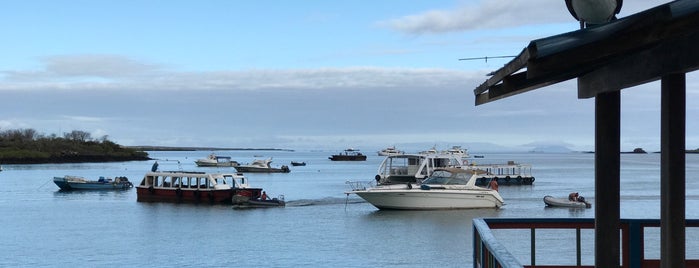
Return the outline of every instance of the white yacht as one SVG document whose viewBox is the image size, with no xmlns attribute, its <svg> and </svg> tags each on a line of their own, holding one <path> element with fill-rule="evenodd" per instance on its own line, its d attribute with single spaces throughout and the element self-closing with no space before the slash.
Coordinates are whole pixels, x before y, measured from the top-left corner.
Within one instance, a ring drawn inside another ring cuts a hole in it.
<svg viewBox="0 0 699 268">
<path fill-rule="evenodd" d="M 356 194 L 379 209 L 414 210 L 459 209 L 486 208 L 498 208 L 504 206 L 504 201 L 496 190 L 480 187 L 475 185 L 477 177 L 487 176 L 483 171 L 472 169 L 448 168 L 441 168 L 436 170 L 420 184 L 409 183 L 388 185 L 380 185 L 373 187 L 364 187 L 358 183 L 348 182 L 353 189 L 345 194 Z"/>
<path fill-rule="evenodd" d="M 218 156 L 212 153 L 206 158 L 196 160 L 195 163 L 200 167 L 234 167 L 239 165 L 240 164 L 236 161 L 231 160 L 231 157 L 227 156 Z"/>
<path fill-rule="evenodd" d="M 391 146 L 393 147 L 388 147 L 377 152 L 378 156 L 386 156 L 395 155 L 404 154 L 404 152 L 396 149 L 395 146 Z"/>
<path fill-rule="evenodd" d="M 252 163 L 246 164 L 240 164 L 234 168 L 239 172 L 244 172 L 265 173 L 289 173 L 290 171 L 289 167 L 285 165 L 280 166 L 282 167 L 276 168 L 271 166 L 272 158 L 266 159 L 255 159 Z"/>
<path fill-rule="evenodd" d="M 445 153 L 452 154 L 462 157 L 460 158 L 468 158 L 470 157 L 467 151 L 468 150 L 460 147 L 462 146 L 451 146 L 453 147 L 443 152 Z"/>
</svg>

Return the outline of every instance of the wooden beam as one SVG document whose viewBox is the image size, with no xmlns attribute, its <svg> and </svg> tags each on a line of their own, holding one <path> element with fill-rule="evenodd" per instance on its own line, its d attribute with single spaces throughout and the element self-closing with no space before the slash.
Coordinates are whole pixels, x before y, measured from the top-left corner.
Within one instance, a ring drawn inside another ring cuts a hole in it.
<svg viewBox="0 0 699 268">
<path fill-rule="evenodd" d="M 614 91 L 635 86 L 660 79 L 664 75 L 670 73 L 685 73 L 699 69 L 699 53 L 697 53 L 697 47 L 699 43 L 699 31 L 690 35 L 675 39 L 664 41 L 657 46 L 648 48 L 637 53 L 630 53 L 617 59 L 606 65 L 579 77 L 578 82 L 578 98 L 588 98 L 593 97 L 600 93 Z"/>
<path fill-rule="evenodd" d="M 502 79 L 502 83 L 490 87 L 488 91 L 481 94 L 476 94 L 476 105 L 478 105 L 490 102 L 526 92 L 557 83 L 570 79 L 569 77 L 551 77 L 544 79 L 527 79 L 527 72 L 525 71 L 508 76 Z"/>
<path fill-rule="evenodd" d="M 685 185 L 686 181 L 685 156 L 686 92 L 686 78 L 684 73 L 669 74 L 662 77 L 661 84 L 661 202 L 661 267 L 672 268 L 685 268 L 685 198 L 686 192 Z"/>
<path fill-rule="evenodd" d="M 493 72 L 491 77 L 485 82 L 474 89 L 474 94 L 477 95 L 481 94 L 489 90 L 493 86 L 499 83 L 503 79 L 508 76 L 520 70 L 525 67 L 527 62 L 529 59 L 529 54 L 527 50 L 523 48 L 523 51 L 515 58 L 506 64 L 505 66 L 498 70 Z"/>
<path fill-rule="evenodd" d="M 620 239 L 619 235 L 620 215 L 620 91 L 599 94 L 595 99 L 595 267 L 619 267 L 620 253 Z"/>
</svg>

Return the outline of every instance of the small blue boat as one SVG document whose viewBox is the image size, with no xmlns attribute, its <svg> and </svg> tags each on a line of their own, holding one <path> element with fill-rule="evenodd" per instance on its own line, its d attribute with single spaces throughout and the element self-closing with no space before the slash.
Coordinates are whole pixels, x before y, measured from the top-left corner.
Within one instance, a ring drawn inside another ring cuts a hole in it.
<svg viewBox="0 0 699 268">
<path fill-rule="evenodd" d="M 88 180 L 82 177 L 76 176 L 71 176 L 67 175 L 63 177 L 54 177 L 53 182 L 62 190 L 121 190 L 133 188 L 133 184 L 125 177 L 117 177 L 113 179 L 109 178 L 101 177 L 96 181 L 92 180 Z"/>
</svg>

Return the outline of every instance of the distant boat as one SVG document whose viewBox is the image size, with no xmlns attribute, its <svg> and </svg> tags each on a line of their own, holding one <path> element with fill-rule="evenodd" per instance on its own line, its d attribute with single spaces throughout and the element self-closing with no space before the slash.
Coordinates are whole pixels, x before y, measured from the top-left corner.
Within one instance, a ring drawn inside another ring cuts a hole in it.
<svg viewBox="0 0 699 268">
<path fill-rule="evenodd" d="M 328 158 L 333 161 L 366 161 L 367 157 L 367 156 L 359 152 L 360 151 L 352 148 L 349 148 L 340 153 L 332 155 L 332 156 Z"/>
<path fill-rule="evenodd" d="M 482 155 L 475 155 L 472 157 L 477 158 L 484 158 L 484 156 Z"/>
<path fill-rule="evenodd" d="M 392 147 L 388 147 L 377 152 L 378 156 L 386 156 L 395 155 L 404 154 L 404 152 L 396 149 L 395 146 L 390 146 Z"/>
<path fill-rule="evenodd" d="M 88 180 L 82 177 L 76 176 L 67 176 L 61 177 L 54 177 L 53 180 L 56 185 L 62 190 L 121 190 L 133 188 L 133 184 L 125 177 L 117 177 L 113 179 L 109 178 L 101 177 L 97 180 Z"/>
<path fill-rule="evenodd" d="M 231 157 L 225 156 L 218 156 L 212 153 L 207 158 L 201 159 L 196 160 L 195 163 L 200 167 L 235 167 L 239 165 L 239 163 L 235 161 L 231 160 Z"/>
<path fill-rule="evenodd" d="M 251 164 L 239 165 L 235 167 L 238 172 L 243 172 L 243 173 L 247 172 L 254 173 L 289 173 L 290 169 L 285 164 L 278 168 L 271 167 L 271 163 L 272 161 L 270 157 L 269 159 L 259 160 L 254 160 Z"/>
<path fill-rule="evenodd" d="M 305 166 L 306 164 L 306 162 L 303 162 L 291 161 L 290 165 L 291 164 L 293 166 Z"/>
<path fill-rule="evenodd" d="M 469 156 L 467 149 L 460 148 L 462 147 L 460 146 L 451 146 L 453 147 L 443 152 L 445 153 L 452 154 L 453 154 L 458 156 L 462 158 L 468 158 Z"/>
</svg>

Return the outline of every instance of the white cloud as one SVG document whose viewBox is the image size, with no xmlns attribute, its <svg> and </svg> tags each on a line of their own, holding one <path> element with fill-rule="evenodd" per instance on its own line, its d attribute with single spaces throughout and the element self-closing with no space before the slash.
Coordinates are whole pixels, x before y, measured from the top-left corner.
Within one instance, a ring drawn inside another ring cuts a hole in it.
<svg viewBox="0 0 699 268">
<path fill-rule="evenodd" d="M 21 83 L 39 81 L 72 81 L 88 83 L 107 81 L 114 79 L 130 78 L 153 73 L 161 69 L 158 65 L 147 63 L 117 55 L 108 55 L 83 54 L 79 55 L 70 55 L 52 56 L 40 58 L 40 62 L 44 65 L 44 70 L 16 71 L 5 71 L 5 81 L 10 82 Z"/>
<path fill-rule="evenodd" d="M 19 71 L 5 71 L 6 77 L 0 86 L 0 90 L 155 90 L 246 90 L 269 89 L 350 89 L 419 87 L 436 88 L 461 84 L 469 80 L 483 78 L 481 73 L 432 68 L 413 69 L 409 68 L 354 67 L 342 68 L 292 69 L 258 69 L 234 71 L 194 72 L 180 72 L 161 69 L 158 64 L 147 63 L 117 56 L 73 55 L 75 56 L 48 57 L 42 70 Z"/>
<path fill-rule="evenodd" d="M 486 0 L 465 2 L 458 6 L 446 9 L 432 10 L 378 22 L 379 26 L 388 28 L 408 34 L 415 34 L 459 32 L 482 29 L 492 29 L 552 23 L 564 23 L 574 21 L 567 9 L 564 1 L 540 0 L 518 1 Z M 623 17 L 658 5 L 669 1 L 652 0 L 648 1 L 625 1 L 619 16 Z"/>
<path fill-rule="evenodd" d="M 86 116 L 77 116 L 65 115 L 61 117 L 64 118 L 62 119 L 73 121 L 92 122 L 100 122 L 105 120 L 103 118 Z"/>
</svg>

